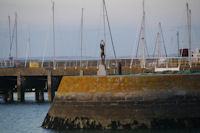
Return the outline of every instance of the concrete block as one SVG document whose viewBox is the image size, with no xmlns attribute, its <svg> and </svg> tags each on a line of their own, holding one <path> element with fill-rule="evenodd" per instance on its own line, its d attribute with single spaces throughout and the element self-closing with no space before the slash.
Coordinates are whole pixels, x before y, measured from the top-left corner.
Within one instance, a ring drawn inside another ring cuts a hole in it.
<svg viewBox="0 0 200 133">
<path fill-rule="evenodd" d="M 108 71 L 107 71 L 105 66 L 101 64 L 102 65 L 99 65 L 98 69 L 99 68 L 97 72 L 97 75 L 100 76 L 104 76 L 108 75 Z"/>
</svg>

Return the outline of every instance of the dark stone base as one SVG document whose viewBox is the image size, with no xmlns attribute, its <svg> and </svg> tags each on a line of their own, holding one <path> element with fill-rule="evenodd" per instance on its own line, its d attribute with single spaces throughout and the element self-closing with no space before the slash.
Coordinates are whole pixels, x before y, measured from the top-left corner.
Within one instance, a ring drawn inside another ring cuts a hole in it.
<svg viewBox="0 0 200 133">
<path fill-rule="evenodd" d="M 148 128 L 155 129 L 184 129 L 189 128 L 193 129 L 196 128 L 200 128 L 200 118 L 195 118 L 175 119 L 177 118 L 171 119 L 155 119 L 148 121 L 140 123 L 139 121 L 135 120 L 129 123 L 124 125 L 119 122 L 121 121 L 112 121 L 105 127 L 102 126 L 101 123 L 98 122 L 94 120 L 92 120 L 88 118 L 80 118 L 76 117 L 75 119 L 71 119 L 55 118 L 51 117 L 48 113 L 42 125 L 43 128 L 52 129 L 57 129 L 61 130 L 66 129 L 113 129 L 111 130 L 120 129 L 144 129 Z M 150 126 L 149 124 L 150 121 Z"/>
<path fill-rule="evenodd" d="M 54 118 L 50 116 L 49 115 L 48 113 L 42 125 L 43 128 L 58 129 L 101 129 L 102 127 L 100 123 L 96 123 L 95 121 L 88 118 L 83 118 L 83 117 L 81 118 L 77 117 L 74 119 L 68 119 L 58 118 L 56 117 Z"/>
<path fill-rule="evenodd" d="M 151 100 L 147 99 L 147 97 L 138 97 L 129 101 L 118 99 L 110 99 L 109 102 L 102 99 L 95 101 L 80 101 L 72 99 L 71 100 L 64 97 L 56 97 L 42 125 L 43 128 L 52 129 L 108 129 L 164 129 L 181 129 L 200 128 L 200 99 L 199 95 L 193 94 L 195 95 L 174 96 L 168 97 L 164 97 Z"/>
</svg>

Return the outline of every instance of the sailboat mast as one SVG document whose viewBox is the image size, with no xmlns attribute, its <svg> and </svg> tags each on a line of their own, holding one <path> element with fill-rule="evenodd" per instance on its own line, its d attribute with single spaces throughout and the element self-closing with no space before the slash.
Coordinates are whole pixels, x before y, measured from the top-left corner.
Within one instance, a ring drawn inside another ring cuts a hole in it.
<svg viewBox="0 0 200 133">
<path fill-rule="evenodd" d="M 189 62 L 190 68 L 192 66 L 191 61 L 191 9 L 190 11 L 188 3 L 186 3 L 187 13 L 187 22 L 188 36 L 188 50 Z"/>
<path fill-rule="evenodd" d="M 116 64 L 117 66 L 117 59 L 115 49 L 112 35 L 111 28 L 108 16 L 108 14 L 106 6 L 105 0 L 102 1 L 105 3 L 103 3 L 105 11 L 105 13 L 106 17 L 109 30 L 111 42 L 112 46 L 115 59 Z"/>
<path fill-rule="evenodd" d="M 160 45 L 161 47 L 161 23 L 158 24 L 159 30 L 157 37 L 157 41 L 158 51 L 158 58 L 162 57 L 161 56 L 160 47 L 161 49 Z"/>
<path fill-rule="evenodd" d="M 29 28 L 28 35 L 29 35 L 28 38 L 28 52 L 29 50 L 28 58 L 30 62 L 31 60 L 31 46 L 30 42 L 31 44 L 30 34 L 30 30 Z"/>
<path fill-rule="evenodd" d="M 179 56 L 179 51 L 180 47 L 179 44 L 180 46 L 179 41 L 179 32 L 177 30 L 177 39 L 178 51 L 178 58 Z"/>
<path fill-rule="evenodd" d="M 106 13 L 105 12 L 105 0 L 102 0 L 103 12 L 103 21 L 104 35 L 104 43 L 106 46 L 106 27 L 105 20 L 106 22 L 105 17 Z M 105 51 L 105 55 L 106 53 L 106 47 L 104 47 Z"/>
<path fill-rule="evenodd" d="M 15 27 L 16 25 L 15 29 L 16 28 L 15 32 L 16 36 L 15 43 L 16 41 L 16 61 L 18 57 L 18 46 L 17 33 L 17 13 L 15 13 Z"/>
<path fill-rule="evenodd" d="M 80 43 L 80 52 L 81 56 L 80 63 L 80 67 L 82 67 L 82 51 L 83 37 L 83 15 L 84 9 L 82 7 L 81 20 L 81 30 Z"/>
<path fill-rule="evenodd" d="M 11 41 L 11 33 L 10 20 L 10 16 L 8 16 L 9 26 L 9 47 L 10 45 L 9 54 L 9 58 L 11 58 L 11 46 L 12 48 L 11 44 L 12 46 Z"/>
<path fill-rule="evenodd" d="M 28 32 L 28 40 L 26 52 L 25 65 L 25 69 L 27 65 L 27 61 L 28 59 L 30 63 L 31 62 L 30 55 L 31 55 L 30 44 L 30 29 Z"/>
<path fill-rule="evenodd" d="M 142 27 L 142 34 L 141 32 L 142 36 L 142 39 L 141 37 L 142 41 L 142 68 L 145 68 L 145 50 L 146 52 L 145 47 L 146 43 L 145 30 L 145 9 L 144 0 L 143 1 L 143 14 Z"/>
<path fill-rule="evenodd" d="M 54 2 L 52 2 L 52 7 L 53 21 L 53 55 L 54 53 L 53 57 L 54 55 L 53 60 L 53 69 L 57 68 L 56 67 L 55 56 L 55 28 L 54 15 Z"/>
</svg>

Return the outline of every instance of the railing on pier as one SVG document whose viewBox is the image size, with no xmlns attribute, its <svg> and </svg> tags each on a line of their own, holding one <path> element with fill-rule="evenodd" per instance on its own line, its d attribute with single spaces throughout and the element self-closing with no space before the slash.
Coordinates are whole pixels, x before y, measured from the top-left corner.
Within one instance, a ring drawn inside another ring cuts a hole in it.
<svg viewBox="0 0 200 133">
<path fill-rule="evenodd" d="M 177 66 L 184 67 L 188 67 L 189 65 L 189 61 L 190 59 L 187 57 L 165 57 L 161 58 L 146 58 L 146 65 L 145 63 L 146 68 L 159 67 L 179 67 Z M 66 68 L 64 69 L 71 68 L 90 68 L 94 68 L 94 67 L 98 68 L 98 67 L 101 62 L 101 60 L 97 58 L 92 58 L 90 59 L 81 59 L 83 60 L 77 59 L 56 59 L 56 68 Z M 14 60 L 10 61 L 9 59 L 0 59 L 0 68 L 30 68 L 30 62 L 39 64 L 34 67 L 43 68 L 49 68 L 53 69 L 53 60 L 47 60 L 43 62 L 42 60 L 36 59 L 38 60 L 26 61 L 26 62 L 23 60 Z M 120 58 L 116 60 L 118 61 L 116 62 L 121 62 L 122 67 L 141 67 L 142 58 Z M 106 62 L 107 69 L 117 67 L 115 59 L 107 59 Z M 193 57 L 192 56 L 191 61 L 192 62 L 190 67 L 196 66 L 200 66 L 200 57 Z"/>
</svg>

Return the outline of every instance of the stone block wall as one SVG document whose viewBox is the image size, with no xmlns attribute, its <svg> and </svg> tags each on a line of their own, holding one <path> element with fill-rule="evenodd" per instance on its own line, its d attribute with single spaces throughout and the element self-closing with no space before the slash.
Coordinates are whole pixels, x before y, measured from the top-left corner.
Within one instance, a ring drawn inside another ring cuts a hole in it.
<svg viewBox="0 0 200 133">
<path fill-rule="evenodd" d="M 63 77 L 51 107 L 43 123 L 42 127 L 47 128 L 59 129 L 74 128 L 115 129 L 126 129 L 149 128 L 192 128 L 199 127 L 200 119 L 200 74 L 150 74 L 148 75 L 140 75 L 118 76 L 90 76 L 68 77 Z"/>
</svg>

